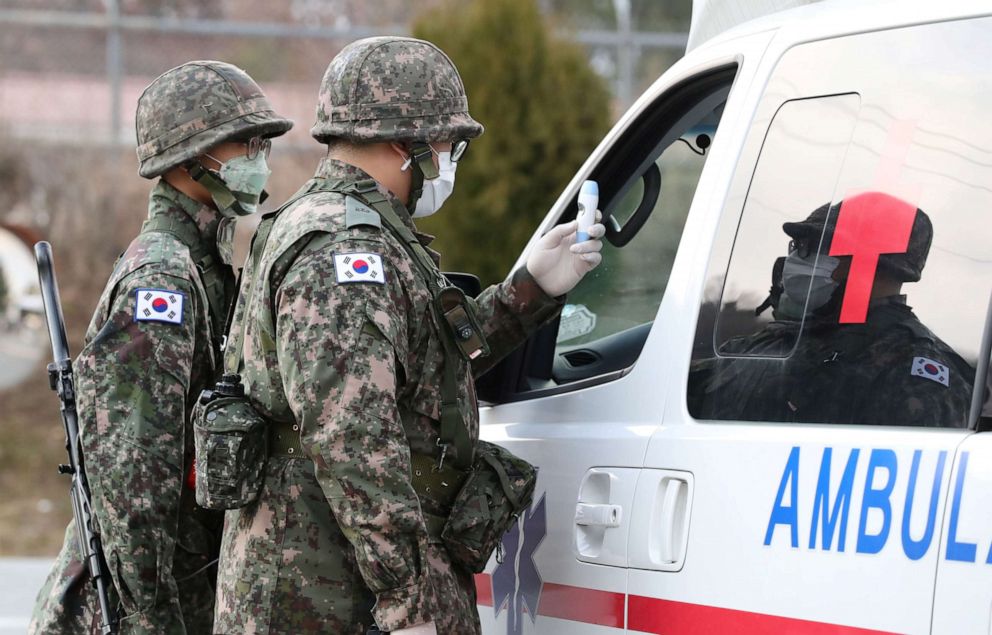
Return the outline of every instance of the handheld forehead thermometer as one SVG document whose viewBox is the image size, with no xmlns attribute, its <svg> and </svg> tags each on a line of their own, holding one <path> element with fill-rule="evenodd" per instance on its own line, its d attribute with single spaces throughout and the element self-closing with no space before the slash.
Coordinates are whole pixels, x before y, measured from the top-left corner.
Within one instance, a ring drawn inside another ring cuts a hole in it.
<svg viewBox="0 0 992 635">
<path fill-rule="evenodd" d="M 577 217 L 578 225 L 576 242 L 583 242 L 589 239 L 588 230 L 595 222 L 595 216 L 598 205 L 599 194 L 597 181 L 585 180 L 581 187 L 578 199 L 578 212 Z"/>
</svg>

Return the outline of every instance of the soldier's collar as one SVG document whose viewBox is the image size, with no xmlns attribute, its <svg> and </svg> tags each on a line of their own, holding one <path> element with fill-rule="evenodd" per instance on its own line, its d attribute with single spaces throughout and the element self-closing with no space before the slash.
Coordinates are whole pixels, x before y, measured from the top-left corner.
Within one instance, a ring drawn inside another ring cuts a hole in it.
<svg viewBox="0 0 992 635">
<path fill-rule="evenodd" d="M 434 240 L 434 236 L 417 231 L 416 227 L 406 206 L 390 191 L 377 182 L 372 177 L 359 167 L 334 159 L 323 157 L 318 165 L 315 178 L 321 179 L 334 180 L 338 179 L 360 181 L 366 180 L 375 182 L 377 189 L 391 206 L 401 220 L 414 234 L 425 248 Z"/>
<path fill-rule="evenodd" d="M 315 175 L 316 178 L 330 179 L 363 180 L 369 180 L 373 178 L 359 167 L 344 162 L 336 159 L 324 157 L 319 162 Z"/>
<path fill-rule="evenodd" d="M 222 217 L 218 211 L 191 198 L 168 183 L 164 179 L 160 179 L 153 189 L 151 195 L 151 204 L 149 210 L 149 217 L 160 215 L 185 217 L 196 226 L 201 240 L 212 247 L 216 247 L 218 228 Z"/>
<path fill-rule="evenodd" d="M 420 244 L 426 248 L 437 238 L 434 235 L 419 231 L 413 231 L 414 235 L 417 239 Z"/>
<path fill-rule="evenodd" d="M 869 309 L 873 306 L 878 306 L 887 304 L 902 305 L 907 305 L 907 296 L 903 293 L 894 295 L 871 299 L 869 303 Z"/>
</svg>

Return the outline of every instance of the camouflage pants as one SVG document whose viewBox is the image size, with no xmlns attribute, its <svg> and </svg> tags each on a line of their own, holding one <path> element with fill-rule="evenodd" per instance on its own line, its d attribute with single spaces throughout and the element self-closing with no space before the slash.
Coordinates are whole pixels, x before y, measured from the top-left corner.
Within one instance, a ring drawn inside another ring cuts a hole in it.
<svg viewBox="0 0 992 635">
<path fill-rule="evenodd" d="M 78 557 L 75 523 L 71 521 L 67 528 L 62 548 L 44 584 L 37 597 L 28 631 L 30 635 L 53 634 L 86 634 L 98 632 L 97 599 L 85 566 Z M 116 594 L 112 594 L 112 601 L 116 606 Z"/>
<path fill-rule="evenodd" d="M 28 631 L 30 635 L 86 635 L 99 633 L 98 603 L 95 590 L 87 569 L 79 558 L 74 520 L 69 522 L 62 548 L 37 597 Z M 201 570 L 209 561 L 209 554 L 196 553 L 179 542 L 174 560 L 174 571 L 178 585 L 184 624 L 188 635 L 206 635 L 212 632 L 213 607 L 215 597 L 213 567 Z M 131 623 L 126 619 L 121 622 L 120 633 L 156 633 L 155 624 Z M 120 613 L 121 609 L 117 593 L 111 584 L 109 591 L 111 605 Z"/>
<path fill-rule="evenodd" d="M 352 545 L 342 533 L 313 474 L 313 464 L 306 460 L 269 459 L 266 481 L 258 501 L 248 507 L 227 513 L 219 570 L 214 632 L 221 635 L 281 634 L 304 635 L 330 633 L 342 635 L 364 635 L 372 623 L 371 612 L 374 600 L 359 572 Z M 453 565 L 443 545 L 431 544 L 428 555 L 432 581 L 441 605 L 433 616 L 439 635 L 474 635 L 481 634 L 473 575 Z"/>
</svg>

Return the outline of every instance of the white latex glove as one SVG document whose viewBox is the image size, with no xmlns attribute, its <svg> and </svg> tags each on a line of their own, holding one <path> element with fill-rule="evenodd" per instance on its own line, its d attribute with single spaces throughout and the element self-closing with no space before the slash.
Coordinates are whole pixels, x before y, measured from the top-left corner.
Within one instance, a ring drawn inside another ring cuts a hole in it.
<svg viewBox="0 0 992 635">
<path fill-rule="evenodd" d="M 391 631 L 391 635 L 437 635 L 437 631 L 434 622 L 430 622 L 407 628 Z"/>
<path fill-rule="evenodd" d="M 603 216 L 598 210 L 596 216 L 597 222 L 589 228 L 589 240 L 576 244 L 577 220 L 556 226 L 543 236 L 539 240 L 527 258 L 526 265 L 528 271 L 544 292 L 553 298 L 567 293 L 577 285 L 584 275 L 600 264 L 601 260 L 602 238 L 605 234 L 605 226 L 599 222 Z"/>
</svg>

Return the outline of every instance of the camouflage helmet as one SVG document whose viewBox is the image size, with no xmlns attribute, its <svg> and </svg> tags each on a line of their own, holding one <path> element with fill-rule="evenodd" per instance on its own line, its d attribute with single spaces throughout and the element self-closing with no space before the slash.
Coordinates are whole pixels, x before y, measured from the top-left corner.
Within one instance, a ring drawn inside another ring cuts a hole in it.
<svg viewBox="0 0 992 635">
<path fill-rule="evenodd" d="M 311 130 L 312 136 L 323 144 L 337 138 L 353 141 L 380 141 L 433 142 L 475 138 L 482 134 L 484 127 L 469 115 L 465 88 L 454 64 L 446 54 L 430 42 L 406 37 L 385 36 L 362 39 L 346 46 L 330 63 L 323 77 L 319 92 L 315 126 Z"/>
<path fill-rule="evenodd" d="M 919 281 L 927 259 L 933 236 L 932 224 L 928 215 L 917 207 L 906 252 L 899 253 L 887 253 L 879 255 L 878 268 L 897 280 L 904 282 L 914 282 Z M 807 218 L 800 222 L 788 222 L 783 224 L 783 231 L 793 238 L 818 240 L 823 234 L 822 244 L 827 253 L 832 241 L 838 212 L 843 202 L 833 206 L 825 204 L 813 211 Z M 876 198 L 879 205 L 891 200 L 901 205 L 909 204 L 887 194 L 879 192 L 869 192 L 858 196 Z"/>
<path fill-rule="evenodd" d="M 294 123 L 276 114 L 258 85 L 245 71 L 233 65 L 216 61 L 192 61 L 167 71 L 154 80 L 139 97 L 136 118 L 137 154 L 139 161 L 139 174 L 146 178 L 153 178 L 204 153 L 222 142 L 255 136 L 272 137 L 284 134 Z"/>
</svg>

